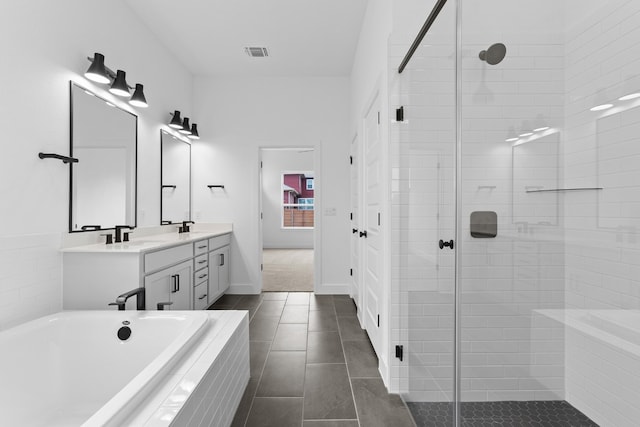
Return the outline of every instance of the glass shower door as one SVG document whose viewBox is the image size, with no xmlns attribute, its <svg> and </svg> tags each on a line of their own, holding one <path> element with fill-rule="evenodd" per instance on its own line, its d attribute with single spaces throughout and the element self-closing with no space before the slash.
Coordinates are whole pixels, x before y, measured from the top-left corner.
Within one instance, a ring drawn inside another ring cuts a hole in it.
<svg viewBox="0 0 640 427">
<path fill-rule="evenodd" d="M 395 302 L 393 306 L 396 321 L 394 341 L 405 343 L 404 360 L 399 366 L 400 388 L 419 425 L 426 425 L 427 420 L 439 420 L 446 425 L 454 425 L 455 324 L 455 176 L 456 154 L 455 7 L 452 1 L 443 10 L 402 74 L 392 74 L 390 106 L 395 109 L 402 107 L 401 111 L 395 112 L 396 122 L 392 123 L 391 136 L 393 170 L 392 201 L 394 220 L 392 238 L 393 249 L 392 276 Z M 395 46 L 392 39 L 390 50 L 403 55 L 407 44 L 399 41 Z M 393 63 L 400 63 L 400 57 Z"/>
</svg>

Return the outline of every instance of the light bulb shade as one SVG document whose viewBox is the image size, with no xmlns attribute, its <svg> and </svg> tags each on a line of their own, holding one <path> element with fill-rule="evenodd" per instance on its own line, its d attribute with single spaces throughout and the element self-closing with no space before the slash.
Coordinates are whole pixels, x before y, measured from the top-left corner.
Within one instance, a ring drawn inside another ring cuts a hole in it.
<svg viewBox="0 0 640 427">
<path fill-rule="evenodd" d="M 178 131 L 183 134 L 187 135 L 191 134 L 189 119 L 190 118 L 186 117 L 183 120 L 182 125 L 182 129 L 179 129 Z"/>
<path fill-rule="evenodd" d="M 137 107 L 144 108 L 148 107 L 148 104 L 145 97 L 143 90 L 143 85 L 141 84 L 136 84 L 134 93 L 129 101 L 130 104 Z"/>
<path fill-rule="evenodd" d="M 126 73 L 122 70 L 117 70 L 116 78 L 115 79 L 109 90 L 112 93 L 118 96 L 125 97 L 131 97 L 128 86 L 126 82 Z"/>
<path fill-rule="evenodd" d="M 180 111 L 176 110 L 173 114 L 173 118 L 169 124 L 170 127 L 176 129 L 182 129 L 182 120 L 180 115 Z"/>
<path fill-rule="evenodd" d="M 191 126 L 191 134 L 187 136 L 191 139 L 197 140 L 200 139 L 197 128 L 197 124 L 195 123 L 194 122 Z"/>
<path fill-rule="evenodd" d="M 104 56 L 101 54 L 96 52 L 90 66 L 85 73 L 85 77 L 90 80 L 99 83 L 104 84 L 108 84 L 110 81 L 104 63 Z"/>
</svg>

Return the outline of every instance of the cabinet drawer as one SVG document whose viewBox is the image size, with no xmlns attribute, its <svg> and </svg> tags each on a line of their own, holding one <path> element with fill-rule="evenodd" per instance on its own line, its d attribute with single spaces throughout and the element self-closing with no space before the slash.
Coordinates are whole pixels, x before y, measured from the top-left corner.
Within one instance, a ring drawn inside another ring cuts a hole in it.
<svg viewBox="0 0 640 427">
<path fill-rule="evenodd" d="M 208 287 L 206 282 L 194 287 L 194 310 L 203 310 L 207 308 L 208 304 Z"/>
<path fill-rule="evenodd" d="M 208 266 L 208 256 L 206 253 L 196 257 L 194 261 L 194 268 L 196 271 Z"/>
<path fill-rule="evenodd" d="M 198 271 L 194 274 L 194 282 L 196 286 L 203 282 L 208 280 L 209 274 L 209 268 L 205 268 Z"/>
<path fill-rule="evenodd" d="M 209 246 L 208 244 L 208 240 L 204 239 L 206 240 L 201 240 L 193 243 L 195 256 L 209 252 L 208 251 Z"/>
<path fill-rule="evenodd" d="M 193 248 L 192 244 L 188 244 L 150 253 L 145 255 L 144 264 L 144 271 L 147 273 L 176 264 L 180 262 L 193 257 Z"/>
<path fill-rule="evenodd" d="M 215 237 L 209 239 L 209 250 L 214 250 L 223 246 L 228 245 L 230 244 L 231 240 L 231 234 L 227 234 Z"/>
</svg>

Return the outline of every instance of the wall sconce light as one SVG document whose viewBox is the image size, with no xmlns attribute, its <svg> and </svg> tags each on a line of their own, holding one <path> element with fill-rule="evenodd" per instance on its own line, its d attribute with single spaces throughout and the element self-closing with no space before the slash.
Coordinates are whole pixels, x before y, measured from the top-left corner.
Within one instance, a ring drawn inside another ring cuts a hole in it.
<svg viewBox="0 0 640 427">
<path fill-rule="evenodd" d="M 86 58 L 92 63 L 84 75 L 86 78 L 97 83 L 103 84 L 107 84 L 111 83 L 110 92 L 118 96 L 125 97 L 130 97 L 129 103 L 134 106 L 142 108 L 149 107 L 144 95 L 142 84 L 136 84 L 135 90 L 132 97 L 130 90 L 135 88 L 128 85 L 126 81 L 126 72 L 118 69 L 116 74 L 104 64 L 104 55 L 96 52 L 93 58 Z"/>
<path fill-rule="evenodd" d="M 117 70 L 116 78 L 114 80 L 109 90 L 112 93 L 118 96 L 125 97 L 130 97 L 131 95 L 129 91 L 129 88 L 126 82 L 126 73 L 122 70 Z"/>
<path fill-rule="evenodd" d="M 533 132 L 541 132 L 550 129 L 546 120 L 542 114 L 538 114 L 535 120 L 534 121 L 533 128 L 534 126 Z"/>
<path fill-rule="evenodd" d="M 136 84 L 135 90 L 129 102 L 130 104 L 135 106 L 137 107 L 144 108 L 148 107 L 148 106 L 143 90 L 143 85 L 141 84 Z"/>
<path fill-rule="evenodd" d="M 593 112 L 603 111 L 613 107 L 614 106 L 609 100 L 604 89 L 601 89 L 596 93 L 595 98 L 595 105 L 589 110 Z"/>
<path fill-rule="evenodd" d="M 504 140 L 507 142 L 515 142 L 519 140 L 518 134 L 517 136 L 514 126 L 510 126 L 507 134 L 507 138 Z"/>
<path fill-rule="evenodd" d="M 182 129 L 182 121 L 180 113 L 181 112 L 177 110 L 176 109 L 174 113 L 172 113 L 173 117 L 170 123 L 169 124 L 170 127 L 174 129 Z"/>
<path fill-rule="evenodd" d="M 184 117 L 182 125 L 182 129 L 177 130 L 182 134 L 189 135 L 191 134 L 191 128 L 188 117 Z"/>
<path fill-rule="evenodd" d="M 197 124 L 193 123 L 191 126 L 191 134 L 187 136 L 191 139 L 197 140 L 200 139 L 197 128 Z"/>
<path fill-rule="evenodd" d="M 190 119 L 187 117 L 182 118 L 180 111 L 176 110 L 175 109 L 174 113 L 169 113 L 172 115 L 172 119 L 168 125 L 175 130 L 191 139 L 196 140 L 200 139 L 196 123 L 190 124 Z"/>
</svg>

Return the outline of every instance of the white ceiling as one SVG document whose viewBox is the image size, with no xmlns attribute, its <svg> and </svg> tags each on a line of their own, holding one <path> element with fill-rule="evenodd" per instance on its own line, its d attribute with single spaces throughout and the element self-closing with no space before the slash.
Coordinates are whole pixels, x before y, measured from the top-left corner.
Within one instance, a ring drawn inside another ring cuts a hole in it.
<svg viewBox="0 0 640 427">
<path fill-rule="evenodd" d="M 195 75 L 308 76 L 342 76 L 350 74 L 354 55 L 366 7 L 366 0 L 181 0 L 126 0 L 129 6 L 169 50 Z M 243 51 L 246 46 L 268 47 L 269 58 L 251 58 Z"/>
</svg>

